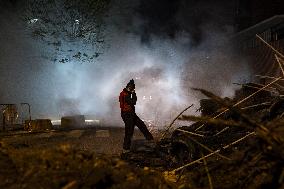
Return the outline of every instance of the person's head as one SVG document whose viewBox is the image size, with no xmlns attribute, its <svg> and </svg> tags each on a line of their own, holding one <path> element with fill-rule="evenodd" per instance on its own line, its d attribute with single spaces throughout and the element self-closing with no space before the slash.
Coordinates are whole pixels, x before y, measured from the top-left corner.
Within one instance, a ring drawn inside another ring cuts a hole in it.
<svg viewBox="0 0 284 189">
<path fill-rule="evenodd" d="M 133 79 L 131 79 L 127 85 L 126 87 L 129 91 L 133 91 L 135 88 L 135 84 Z"/>
</svg>

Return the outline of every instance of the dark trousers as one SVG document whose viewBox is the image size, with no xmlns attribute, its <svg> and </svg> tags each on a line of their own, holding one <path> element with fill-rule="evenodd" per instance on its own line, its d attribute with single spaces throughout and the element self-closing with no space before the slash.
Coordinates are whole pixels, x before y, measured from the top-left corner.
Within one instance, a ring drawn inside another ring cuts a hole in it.
<svg viewBox="0 0 284 189">
<path fill-rule="evenodd" d="M 136 114 L 137 113 L 127 112 L 123 112 L 122 111 L 121 116 L 125 124 L 125 134 L 123 146 L 123 149 L 128 150 L 130 149 L 132 136 L 133 136 L 135 124 L 137 126 L 147 140 L 152 140 L 153 138 L 152 134 L 149 131 L 144 123 Z"/>
</svg>

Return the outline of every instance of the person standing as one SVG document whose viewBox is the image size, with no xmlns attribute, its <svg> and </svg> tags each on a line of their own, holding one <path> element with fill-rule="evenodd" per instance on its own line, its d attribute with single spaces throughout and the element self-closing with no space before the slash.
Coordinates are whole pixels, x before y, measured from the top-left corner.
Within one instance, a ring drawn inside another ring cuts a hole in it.
<svg viewBox="0 0 284 189">
<path fill-rule="evenodd" d="M 137 101 L 137 97 L 135 91 L 135 84 L 133 79 L 130 80 L 130 81 L 122 91 L 120 94 L 119 99 L 121 111 L 121 116 L 125 124 L 125 133 L 123 145 L 123 149 L 127 152 L 130 150 L 131 144 L 131 140 L 133 136 L 135 124 L 137 126 L 147 140 L 153 140 L 153 136 L 152 135 L 147 128 L 144 122 L 136 115 L 135 110 L 135 106 Z"/>
</svg>

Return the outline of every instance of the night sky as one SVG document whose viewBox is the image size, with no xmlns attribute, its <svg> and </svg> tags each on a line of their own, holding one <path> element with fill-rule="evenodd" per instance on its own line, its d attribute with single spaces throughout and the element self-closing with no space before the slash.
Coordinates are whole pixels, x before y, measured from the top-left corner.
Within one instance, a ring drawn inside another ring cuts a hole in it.
<svg viewBox="0 0 284 189">
<path fill-rule="evenodd" d="M 189 90 L 189 86 L 209 89 L 221 96 L 231 96 L 236 86 L 232 86 L 232 82 L 247 81 L 250 76 L 250 72 L 245 59 L 240 58 L 236 59 L 236 53 L 232 45 L 228 46 L 229 39 L 238 31 L 270 16 L 274 13 L 281 13 L 281 1 L 272 1 L 273 6 L 269 7 L 269 11 L 262 11 L 267 5 L 263 2 L 263 7 L 258 4 L 257 9 L 253 9 L 255 1 L 231 1 L 221 0 L 217 1 L 201 0 L 122 0 L 118 1 L 74 0 L 69 1 L 61 0 L 11 0 L 7 1 L 1 0 L 0 8 L 0 103 L 14 103 L 29 102 L 32 106 L 32 113 L 35 118 L 58 118 L 63 115 L 85 114 L 108 118 L 112 117 L 115 124 L 121 124 L 119 113 L 118 98 L 119 93 L 130 79 L 135 78 L 138 97 L 137 112 L 147 119 L 158 119 L 169 118 L 175 112 L 186 107 L 190 103 L 198 104 L 199 95 Z"/>
</svg>

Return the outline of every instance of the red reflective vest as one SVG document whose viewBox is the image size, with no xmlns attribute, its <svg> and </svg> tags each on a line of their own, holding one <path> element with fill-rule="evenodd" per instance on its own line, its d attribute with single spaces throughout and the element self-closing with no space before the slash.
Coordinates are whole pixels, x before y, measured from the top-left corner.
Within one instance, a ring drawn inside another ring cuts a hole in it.
<svg viewBox="0 0 284 189">
<path fill-rule="evenodd" d="M 129 93 L 125 88 L 120 94 L 119 99 L 120 104 L 121 112 L 135 112 L 135 111 L 134 107 L 129 104 L 126 102 L 126 98 L 129 97 L 130 94 Z"/>
</svg>

